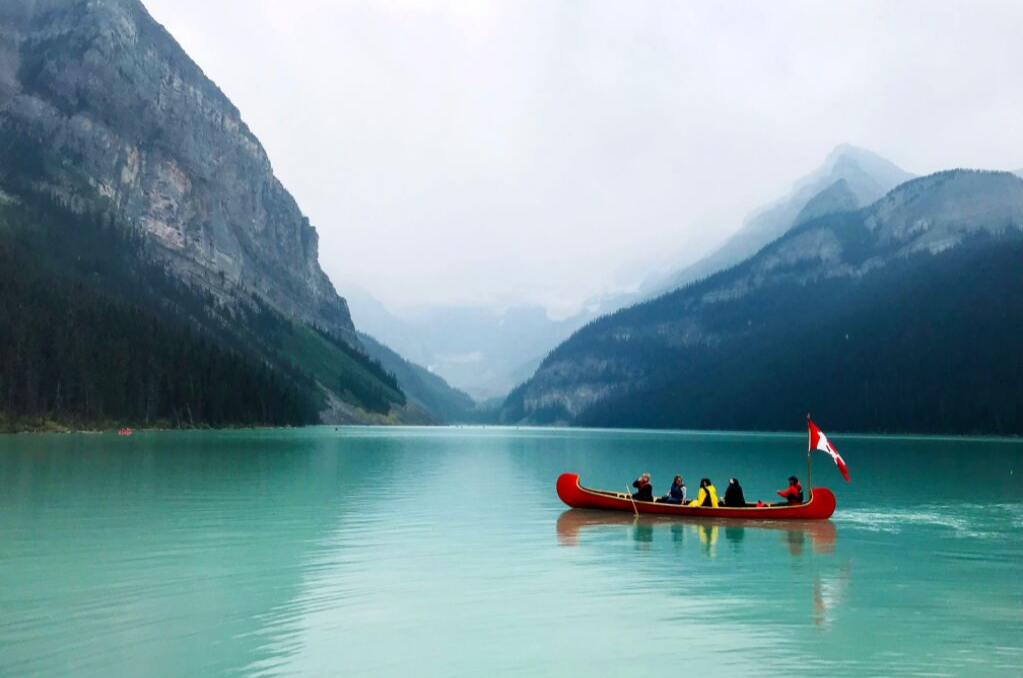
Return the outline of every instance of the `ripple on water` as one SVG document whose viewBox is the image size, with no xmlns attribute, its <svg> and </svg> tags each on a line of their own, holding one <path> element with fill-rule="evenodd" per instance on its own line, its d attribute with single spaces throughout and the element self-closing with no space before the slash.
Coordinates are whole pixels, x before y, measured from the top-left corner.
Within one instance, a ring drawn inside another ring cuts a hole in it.
<svg viewBox="0 0 1023 678">
<path fill-rule="evenodd" d="M 1020 506 L 1013 504 L 954 504 L 942 505 L 917 505 L 911 508 L 891 507 L 882 510 L 870 508 L 854 508 L 838 510 L 832 519 L 834 523 L 871 531 L 897 533 L 905 529 L 932 528 L 944 531 L 950 536 L 961 538 L 984 539 L 1003 538 L 1012 532 L 1021 530 L 1023 524 L 1014 515 Z"/>
</svg>

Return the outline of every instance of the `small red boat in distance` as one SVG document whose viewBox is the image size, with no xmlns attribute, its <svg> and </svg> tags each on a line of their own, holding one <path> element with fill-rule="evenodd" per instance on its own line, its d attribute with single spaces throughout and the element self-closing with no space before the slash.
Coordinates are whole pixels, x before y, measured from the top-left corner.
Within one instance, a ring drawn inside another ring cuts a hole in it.
<svg viewBox="0 0 1023 678">
<path fill-rule="evenodd" d="M 825 520 L 831 517 L 836 507 L 835 495 L 828 489 L 823 487 L 812 488 L 807 502 L 797 505 L 770 506 L 722 507 L 714 508 L 631 500 L 631 494 L 586 488 L 581 485 L 577 474 L 565 473 L 557 479 L 557 492 L 560 499 L 571 508 L 595 509 L 668 516 L 717 518 L 751 520 Z"/>
<path fill-rule="evenodd" d="M 128 436 L 132 435 L 133 431 L 131 428 L 123 428 L 119 429 L 118 434 L 122 436 Z"/>
</svg>

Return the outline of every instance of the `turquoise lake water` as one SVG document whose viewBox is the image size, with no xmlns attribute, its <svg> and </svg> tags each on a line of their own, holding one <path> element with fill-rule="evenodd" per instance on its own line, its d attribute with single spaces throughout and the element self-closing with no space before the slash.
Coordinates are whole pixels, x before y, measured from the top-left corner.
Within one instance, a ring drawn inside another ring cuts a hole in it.
<svg viewBox="0 0 1023 678">
<path fill-rule="evenodd" d="M 0 676 L 126 676 L 538 676 L 759 675 L 1020 677 L 1023 673 L 1023 443 L 997 440 L 845 436 L 827 431 L 849 465 L 853 483 L 845 484 L 827 455 L 815 452 L 814 482 L 834 489 L 839 506 L 831 522 L 739 525 L 567 510 L 553 491 L 558 473 L 576 470 L 588 486 L 618 490 L 647 470 L 660 494 L 679 471 L 692 489 L 706 475 L 722 489 L 731 475 L 740 477 L 749 500 L 769 499 L 790 474 L 806 475 L 805 434 L 780 435 L 489 429 L 396 429 L 319 427 L 300 430 L 0 436 Z"/>
</svg>

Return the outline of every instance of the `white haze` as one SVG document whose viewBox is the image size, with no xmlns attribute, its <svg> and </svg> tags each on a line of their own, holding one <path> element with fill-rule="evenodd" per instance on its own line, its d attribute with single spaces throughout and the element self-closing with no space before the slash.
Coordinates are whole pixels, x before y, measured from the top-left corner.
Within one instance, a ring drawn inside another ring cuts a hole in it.
<svg viewBox="0 0 1023 678">
<path fill-rule="evenodd" d="M 557 313 L 569 312 L 590 297 L 638 284 L 648 270 L 692 259 L 735 230 L 750 209 L 787 191 L 793 179 L 816 167 L 835 144 L 849 142 L 874 150 L 916 174 L 957 166 L 1016 169 L 1023 163 L 1023 91 L 1018 73 L 1023 59 L 1023 3 L 943 1 L 726 2 L 517 0 L 145 0 L 150 10 L 233 100 L 268 150 L 275 169 L 321 234 L 321 263 L 336 281 L 352 280 L 389 305 L 539 303 Z"/>
</svg>

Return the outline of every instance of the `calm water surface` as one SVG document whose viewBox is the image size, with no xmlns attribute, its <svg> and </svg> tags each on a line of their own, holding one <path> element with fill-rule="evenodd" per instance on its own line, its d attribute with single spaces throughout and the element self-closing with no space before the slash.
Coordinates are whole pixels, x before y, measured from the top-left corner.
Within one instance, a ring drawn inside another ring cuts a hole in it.
<svg viewBox="0 0 1023 678">
<path fill-rule="evenodd" d="M 558 473 L 575 469 L 587 485 L 620 490 L 640 472 L 650 471 L 660 493 L 677 471 L 693 486 L 705 474 L 723 488 L 729 475 L 740 476 L 749 499 L 769 498 L 791 473 L 805 475 L 805 436 L 493 429 L 320 429 L 302 430 L 0 437 L 0 677 L 31 676 L 588 676 L 711 675 L 716 678 L 812 672 L 824 676 L 1022 676 L 1023 667 L 1023 443 L 992 440 L 832 437 L 850 465 L 854 483 L 845 484 L 826 455 L 815 458 L 815 483 L 835 489 L 839 508 L 829 523 L 765 525 L 666 520 L 567 510 L 553 492 Z"/>
</svg>

